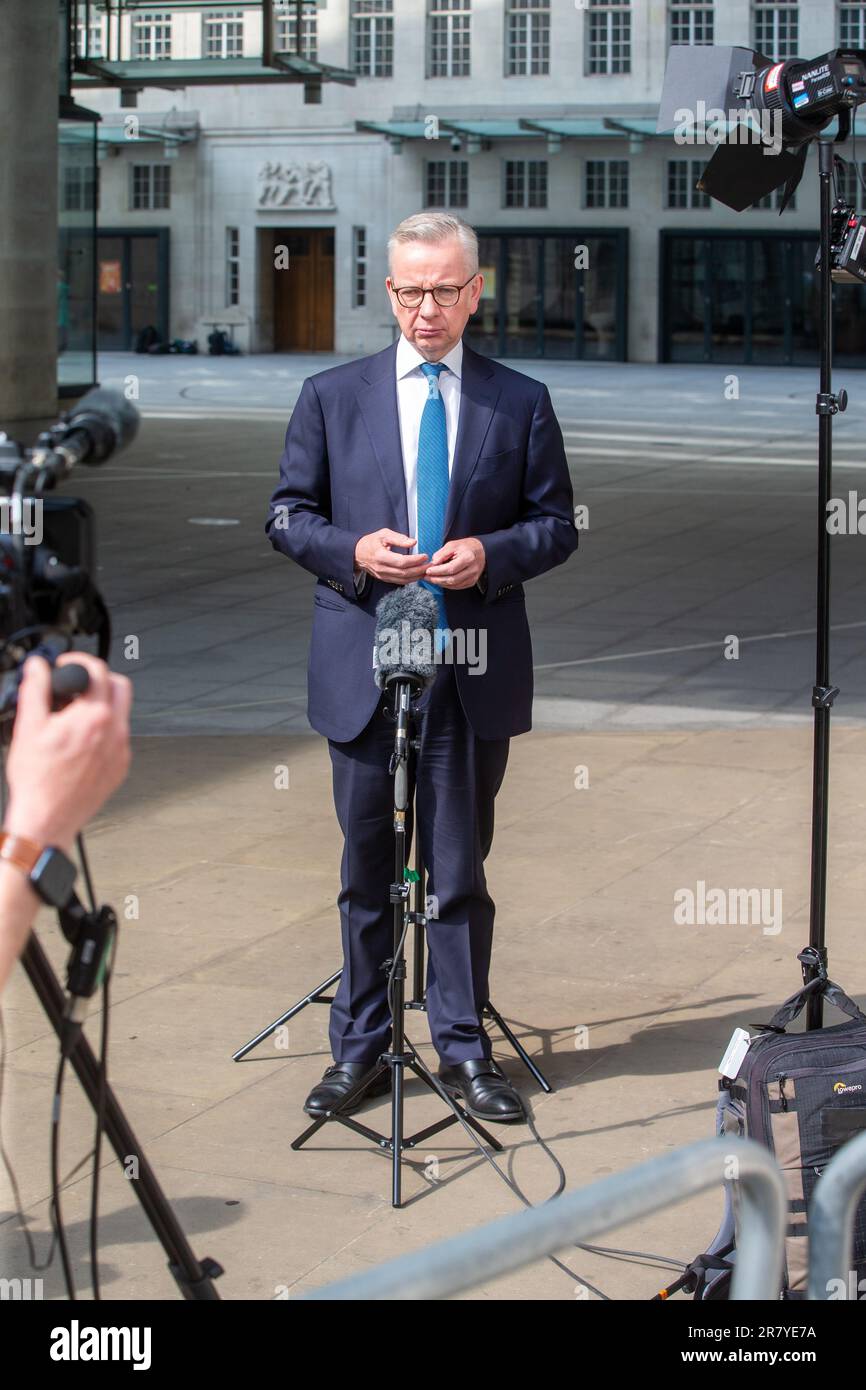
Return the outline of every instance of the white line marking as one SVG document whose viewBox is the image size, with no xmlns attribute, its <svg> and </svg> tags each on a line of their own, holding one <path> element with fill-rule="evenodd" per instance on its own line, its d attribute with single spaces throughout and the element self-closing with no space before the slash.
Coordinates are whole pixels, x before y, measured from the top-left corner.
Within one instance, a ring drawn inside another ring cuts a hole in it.
<svg viewBox="0 0 866 1390">
<path fill-rule="evenodd" d="M 543 671 L 561 668 L 627 660 L 673 653 L 723 648 L 724 639 L 720 637 L 717 641 L 712 641 L 651 649 L 627 653 L 611 654 L 533 666 L 533 671 Z M 812 627 L 804 629 L 769 633 L 743 637 L 739 638 L 740 645 L 773 640 L 785 640 L 789 638 L 814 635 L 817 628 Z M 830 630 L 836 632 L 866 627 L 866 620 L 850 623 L 833 625 Z"/>
</svg>

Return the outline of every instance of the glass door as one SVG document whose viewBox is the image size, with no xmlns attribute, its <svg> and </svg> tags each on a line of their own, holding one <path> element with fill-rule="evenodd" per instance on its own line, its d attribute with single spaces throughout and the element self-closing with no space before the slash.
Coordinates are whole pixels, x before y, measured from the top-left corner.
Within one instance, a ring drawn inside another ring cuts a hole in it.
<svg viewBox="0 0 866 1390">
<path fill-rule="evenodd" d="M 99 350 L 126 350 L 130 347 L 126 325 L 126 289 L 127 281 L 126 240 L 122 235 L 112 236 L 100 235 L 98 239 L 97 266 L 97 341 Z"/>
<path fill-rule="evenodd" d="M 542 305 L 540 279 L 540 263 L 541 242 L 538 237 L 507 237 L 504 297 L 504 355 L 518 357 L 532 357 L 541 355 L 542 321 Z"/>
<path fill-rule="evenodd" d="M 626 336 L 625 314 L 627 261 L 627 232 L 594 233 L 587 235 L 577 230 L 570 232 L 535 232 L 525 235 L 489 232 L 479 234 L 479 267 L 485 278 L 479 306 L 468 327 L 468 339 L 477 350 L 492 356 L 508 357 L 595 358 L 624 361 Z"/>
</svg>

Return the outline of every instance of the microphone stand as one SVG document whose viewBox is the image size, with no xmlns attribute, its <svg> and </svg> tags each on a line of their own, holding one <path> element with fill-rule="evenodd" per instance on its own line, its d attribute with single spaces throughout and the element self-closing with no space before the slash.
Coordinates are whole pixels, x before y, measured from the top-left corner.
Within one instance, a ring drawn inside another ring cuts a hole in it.
<svg viewBox="0 0 866 1390">
<path fill-rule="evenodd" d="M 388 767 L 394 781 L 395 878 L 389 888 L 389 900 L 393 908 L 393 955 L 381 966 L 388 976 L 388 997 L 392 1022 L 391 1046 L 334 1109 L 316 1118 L 290 1145 L 297 1151 L 328 1121 L 335 1121 L 365 1137 L 392 1156 L 392 1207 L 402 1207 L 402 1154 L 459 1121 L 476 1132 L 498 1153 L 504 1147 L 448 1094 L 425 1065 L 404 1030 L 406 962 L 403 948 L 410 923 L 415 918 L 417 928 L 424 925 L 409 907 L 411 882 L 416 876 L 406 863 L 406 819 L 410 798 L 410 759 L 420 744 L 413 734 L 412 697 L 421 691 L 421 679 L 413 674 L 397 672 L 385 683 L 393 695 L 393 707 L 396 724 L 394 749 Z M 453 1113 L 408 1137 L 404 1137 L 404 1081 L 407 1068 L 448 1105 Z M 389 1068 L 391 1076 L 391 1134 L 387 1136 L 343 1113 L 346 1106 L 352 1106 Z M 293 1012 L 314 1000 L 309 995 Z"/>
<path fill-rule="evenodd" d="M 415 909 L 410 915 L 414 923 L 413 962 L 413 993 L 405 1004 L 406 1009 L 426 1012 L 425 967 L 425 938 L 426 872 L 421 851 L 420 837 L 416 837 L 415 869 L 414 874 Z M 489 998 L 480 1012 L 481 1019 L 487 1019 L 496 1024 L 515 1053 L 545 1093 L 552 1093 L 552 1086 L 493 1003 Z"/>
<path fill-rule="evenodd" d="M 426 1012 L 425 970 L 426 877 L 419 835 L 415 836 L 415 869 L 412 875 L 414 890 L 414 908 L 409 915 L 413 928 L 413 995 L 403 1003 L 408 1010 Z M 327 992 L 340 980 L 343 971 L 341 967 L 327 977 L 233 1054 L 232 1060 L 239 1063 L 254 1049 L 310 1004 L 332 1005 L 334 996 Z M 545 1093 L 549 1094 L 553 1091 L 552 1085 L 528 1053 L 489 997 L 481 1012 L 481 1017 L 490 1019 L 498 1026 L 506 1040 Z"/>
</svg>

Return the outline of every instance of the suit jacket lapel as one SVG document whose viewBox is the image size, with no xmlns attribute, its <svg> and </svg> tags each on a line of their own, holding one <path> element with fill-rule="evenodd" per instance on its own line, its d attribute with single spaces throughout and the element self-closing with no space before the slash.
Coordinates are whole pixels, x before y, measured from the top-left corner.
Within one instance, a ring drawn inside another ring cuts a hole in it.
<svg viewBox="0 0 866 1390">
<path fill-rule="evenodd" d="M 397 528 L 403 534 L 408 534 L 408 514 L 397 399 L 395 362 L 396 341 L 391 347 L 376 355 L 364 374 L 363 382 L 357 393 L 357 398 L 397 520 Z"/>
<path fill-rule="evenodd" d="M 463 493 L 475 467 L 501 390 L 495 381 L 493 368 L 489 361 L 472 350 L 464 343 L 461 383 L 461 395 L 457 437 L 444 526 L 444 538 L 448 539 Z"/>
</svg>

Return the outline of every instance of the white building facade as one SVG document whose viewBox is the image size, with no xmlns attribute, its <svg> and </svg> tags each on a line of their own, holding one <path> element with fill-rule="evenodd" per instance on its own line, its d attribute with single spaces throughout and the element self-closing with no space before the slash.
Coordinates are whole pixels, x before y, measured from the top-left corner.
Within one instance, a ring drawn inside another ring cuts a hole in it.
<svg viewBox="0 0 866 1390">
<path fill-rule="evenodd" d="M 708 152 L 654 134 L 668 45 L 673 41 L 755 46 L 774 57 L 812 57 L 840 44 L 866 47 L 866 6 L 819 0 L 767 5 L 740 0 L 323 0 L 304 4 L 300 54 L 356 78 L 322 83 L 320 101 L 305 102 L 303 84 L 255 80 L 183 86 L 184 59 L 232 63 L 262 58 L 262 7 L 258 2 L 200 5 L 179 3 L 125 6 L 119 42 L 136 69 L 135 98 L 106 85 L 76 84 L 76 101 L 101 114 L 98 261 L 100 348 L 129 348 L 149 323 L 164 337 L 197 338 L 201 351 L 215 323 L 227 328 L 242 351 L 372 352 L 392 341 L 394 325 L 384 289 L 386 236 L 399 219 L 426 206 L 452 208 L 478 228 L 487 284 L 470 340 L 490 355 L 645 361 L 814 362 L 817 199 L 814 152 L 792 208 L 779 215 L 777 197 L 737 215 L 694 189 Z M 866 362 L 866 328 L 858 289 L 845 290 L 839 357 Z M 296 50 L 296 5 L 275 3 L 275 47 Z M 89 54 L 110 58 L 105 18 L 92 3 Z M 166 86 L 144 85 L 139 74 L 149 62 Z M 177 87 L 164 78 L 166 60 L 177 65 Z M 71 185 L 68 200 L 88 196 Z"/>
</svg>

